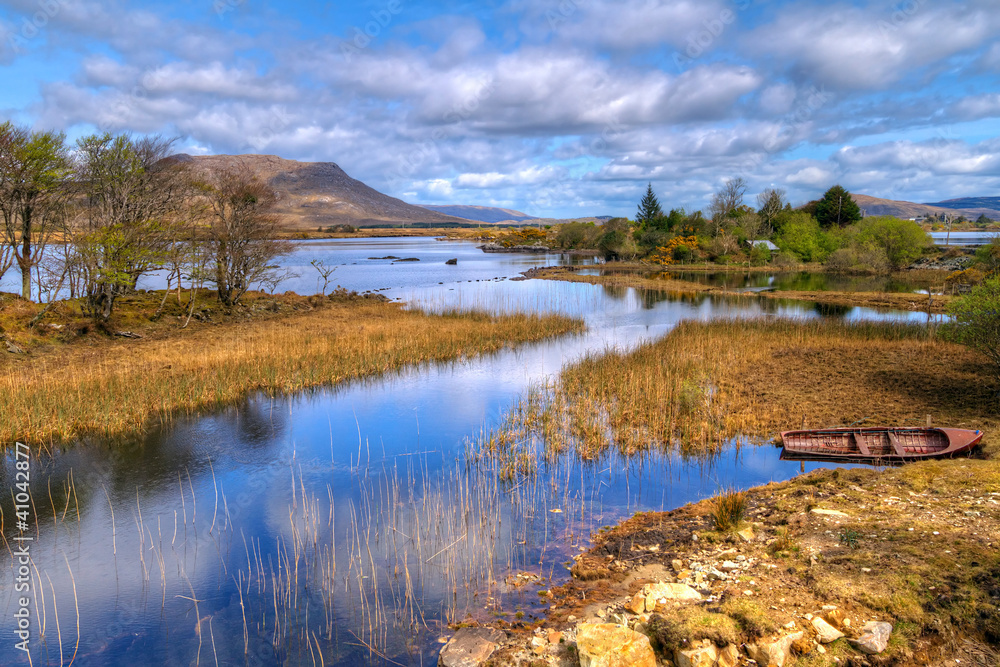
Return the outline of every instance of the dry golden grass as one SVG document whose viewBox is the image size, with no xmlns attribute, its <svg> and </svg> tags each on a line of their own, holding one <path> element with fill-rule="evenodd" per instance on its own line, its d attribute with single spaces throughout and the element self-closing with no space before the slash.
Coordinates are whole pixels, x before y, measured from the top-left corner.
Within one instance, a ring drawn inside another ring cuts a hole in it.
<svg viewBox="0 0 1000 667">
<path fill-rule="evenodd" d="M 453 359 L 497 350 L 515 343 L 536 340 L 580 328 L 580 322 L 559 316 L 492 316 L 480 313 L 452 313 L 441 316 L 403 310 L 399 305 L 361 298 L 353 301 L 325 301 L 310 310 L 261 321 L 237 322 L 181 332 L 173 325 L 174 334 L 140 340 L 95 340 L 63 345 L 16 363 L 9 354 L 0 369 L 0 442 L 65 440 L 92 434 L 106 437 L 127 436 L 141 431 L 152 420 L 169 421 L 173 415 L 231 403 L 254 391 L 287 392 L 379 374 L 414 363 Z"/>
<path fill-rule="evenodd" d="M 628 456 L 654 447 L 698 456 L 720 450 L 729 439 L 742 436 L 771 439 L 781 431 L 805 426 L 828 427 L 861 422 L 872 425 L 922 425 L 929 414 L 936 425 L 986 430 L 986 443 L 997 425 L 998 385 L 991 377 L 985 359 L 965 348 L 929 338 L 927 330 L 917 325 L 764 319 L 682 323 L 669 336 L 631 351 L 593 355 L 564 370 L 557 385 L 538 390 L 513 412 L 504 427 L 514 437 L 486 439 L 502 445 L 501 458 L 518 456 L 534 442 L 542 442 L 550 453 L 573 450 L 585 459 L 596 458 L 611 446 Z"/>
</svg>

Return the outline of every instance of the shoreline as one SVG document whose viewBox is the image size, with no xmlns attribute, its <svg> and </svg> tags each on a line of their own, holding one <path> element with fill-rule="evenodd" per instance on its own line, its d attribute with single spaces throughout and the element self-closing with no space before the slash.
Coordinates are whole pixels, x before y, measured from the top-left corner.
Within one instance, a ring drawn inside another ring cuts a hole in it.
<svg viewBox="0 0 1000 667">
<path fill-rule="evenodd" d="M 577 275 L 577 267 L 545 267 L 538 269 L 533 269 L 523 273 L 526 278 L 532 279 L 555 280 L 621 287 L 629 287 L 670 293 L 692 295 L 717 295 L 729 298 L 785 300 L 802 301 L 840 306 L 850 306 L 943 314 L 954 297 L 946 295 L 929 295 L 912 293 L 809 291 L 781 290 L 759 291 L 738 291 L 677 279 L 656 279 L 624 274 L 593 276 Z"/>
<path fill-rule="evenodd" d="M 113 319 L 111 334 L 95 333 L 93 323 L 73 311 L 73 304 L 63 302 L 54 307 L 39 326 L 25 331 L 25 324 L 42 306 L 5 297 L 0 302 L 0 315 L 9 349 L 0 360 L 0 395 L 6 396 L 0 412 L 0 442 L 56 443 L 94 436 L 116 441 L 138 436 L 151 421 L 170 422 L 175 415 L 194 413 L 233 403 L 256 391 L 282 394 L 390 373 L 410 365 L 471 357 L 581 329 L 582 321 L 555 315 L 490 315 L 476 311 L 433 314 L 409 310 L 380 296 L 341 292 L 324 297 L 313 296 L 248 294 L 242 306 L 226 310 L 208 295 L 200 295 L 190 329 L 181 327 L 187 306 L 170 294 L 163 315 L 154 322 L 149 318 L 164 294 L 161 290 L 125 298 Z"/>
</svg>

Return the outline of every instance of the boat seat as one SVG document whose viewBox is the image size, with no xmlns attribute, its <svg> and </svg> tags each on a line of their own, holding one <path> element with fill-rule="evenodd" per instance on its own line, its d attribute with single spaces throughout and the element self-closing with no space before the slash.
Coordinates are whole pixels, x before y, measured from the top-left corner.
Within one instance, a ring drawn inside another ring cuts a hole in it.
<svg viewBox="0 0 1000 667">
<path fill-rule="evenodd" d="M 887 434 L 890 441 L 892 445 L 894 451 L 897 456 L 903 457 L 907 456 L 907 453 L 902 446 L 896 434 L 891 431 L 890 430 Z"/>
<path fill-rule="evenodd" d="M 870 451 L 868 447 L 863 438 L 859 433 L 850 433 L 854 440 L 860 453 L 865 456 L 868 457 L 872 456 Z"/>
</svg>

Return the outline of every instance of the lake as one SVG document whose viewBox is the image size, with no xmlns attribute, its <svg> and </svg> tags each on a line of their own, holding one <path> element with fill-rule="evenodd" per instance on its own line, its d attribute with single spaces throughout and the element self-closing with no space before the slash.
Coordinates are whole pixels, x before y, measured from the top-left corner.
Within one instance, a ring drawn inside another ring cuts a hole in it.
<svg viewBox="0 0 1000 667">
<path fill-rule="evenodd" d="M 331 283 L 353 290 L 374 290 L 429 310 L 461 307 L 555 311 L 583 317 L 587 331 L 474 359 L 418 366 L 387 376 L 280 398 L 254 396 L 227 409 L 153 429 L 126 446 L 84 441 L 35 457 L 32 463 L 31 590 L 33 664 L 66 663 L 75 655 L 75 664 L 433 665 L 451 621 L 522 613 L 527 621 L 543 612 L 536 586 L 509 586 L 507 576 L 524 570 L 544 579 L 546 588 L 568 579 L 567 562 L 588 545 L 591 532 L 640 510 L 667 510 L 714 494 L 722 486 L 746 487 L 788 478 L 818 465 L 780 461 L 774 446 L 729 447 L 713 460 L 690 460 L 661 452 L 626 461 L 613 454 L 586 464 L 568 456 L 541 469 L 537 477 L 508 486 L 465 460 L 467 443 L 497 423 L 518 397 L 585 353 L 627 347 L 664 336 L 681 320 L 726 317 L 822 317 L 832 311 L 801 302 L 738 304 L 719 297 L 669 298 L 666 294 L 564 282 L 510 280 L 531 267 L 569 261 L 554 255 L 483 254 L 471 243 L 420 238 L 303 242 L 283 264 L 299 275 L 279 287 L 309 294 L 318 291 L 312 259 L 338 266 Z M 14 648 L 15 566 L 12 549 L 10 573 L 0 581 L 0 597 L 4 602 L 0 664 L 28 664 L 24 653 Z M 836 317 L 921 319 L 923 315 L 848 308 L 833 311 Z M 15 549 L 13 496 L 0 500 L 7 542 Z M 13 452 L 2 469 L 7 488 L 15 488 Z M 367 258 L 393 255 L 419 263 Z"/>
</svg>

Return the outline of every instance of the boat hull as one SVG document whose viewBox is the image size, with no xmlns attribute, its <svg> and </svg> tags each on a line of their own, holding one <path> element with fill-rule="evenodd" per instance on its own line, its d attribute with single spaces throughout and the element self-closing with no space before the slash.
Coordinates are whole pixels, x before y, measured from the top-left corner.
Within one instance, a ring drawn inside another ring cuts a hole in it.
<svg viewBox="0 0 1000 667">
<path fill-rule="evenodd" d="M 897 463 L 936 458 L 949 458 L 967 453 L 981 441 L 983 435 L 982 431 L 942 428 L 877 428 L 838 428 L 811 430 L 788 431 L 781 434 L 783 449 L 781 458 L 787 460 L 811 460 L 820 461 Z"/>
</svg>

